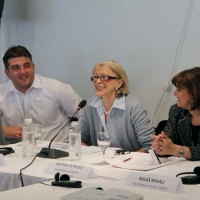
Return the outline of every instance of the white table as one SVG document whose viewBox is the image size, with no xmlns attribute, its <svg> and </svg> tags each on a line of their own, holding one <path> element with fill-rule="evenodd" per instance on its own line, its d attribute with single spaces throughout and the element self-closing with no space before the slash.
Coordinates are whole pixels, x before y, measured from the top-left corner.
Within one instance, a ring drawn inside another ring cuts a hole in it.
<svg viewBox="0 0 200 200">
<path fill-rule="evenodd" d="M 16 147 L 16 153 L 5 156 L 6 167 L 0 166 L 0 190 L 3 192 L 0 192 L 0 197 L 5 200 L 14 198 L 17 199 L 56 199 L 65 195 L 71 193 L 80 189 L 56 187 L 43 185 L 37 182 L 46 181 L 54 177 L 53 175 L 44 174 L 43 172 L 46 167 L 51 160 L 50 159 L 36 158 L 32 165 L 23 171 L 23 179 L 25 185 L 31 185 L 22 188 L 21 185 L 19 174 L 20 169 L 30 163 L 31 159 L 27 160 L 22 158 L 21 153 L 17 149 L 22 147 Z M 129 191 L 137 193 L 144 195 L 144 200 L 151 200 L 160 199 L 164 200 L 171 199 L 183 199 L 200 200 L 200 195 L 198 190 L 200 187 L 199 185 L 184 185 L 184 191 L 180 193 L 170 193 L 153 190 L 134 187 L 125 186 L 125 181 L 111 181 L 94 178 L 89 180 L 82 180 L 83 188 L 92 187 L 102 187 L 104 190 L 113 188 L 114 189 Z M 177 173 L 184 172 L 188 172 L 192 171 L 196 166 L 200 166 L 200 161 L 193 162 L 189 161 L 185 161 L 152 170 L 144 173 L 153 173 L 157 174 L 170 176 L 175 177 Z M 94 161 L 101 160 L 101 158 L 95 158 L 84 156 L 83 155 L 81 161 L 75 163 L 80 163 L 83 165 L 88 165 Z M 102 167 L 102 171 L 111 170 L 117 170 L 110 166 Z M 69 162 L 69 158 L 62 158 L 58 160 L 65 162 Z M 121 169 L 117 169 L 123 171 L 125 174 L 129 170 Z M 115 159 L 123 159 L 121 156 Z M 112 162 L 111 158 L 108 162 Z"/>
</svg>

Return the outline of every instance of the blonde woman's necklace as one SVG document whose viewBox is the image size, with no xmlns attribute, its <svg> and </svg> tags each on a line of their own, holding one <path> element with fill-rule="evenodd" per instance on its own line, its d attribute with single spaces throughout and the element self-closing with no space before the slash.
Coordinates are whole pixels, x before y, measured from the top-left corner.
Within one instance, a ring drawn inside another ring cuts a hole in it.
<svg viewBox="0 0 200 200">
<path fill-rule="evenodd" d="M 112 107 L 108 112 L 105 110 L 105 106 L 104 109 L 104 113 L 107 115 L 109 115 L 112 109 Z"/>
</svg>

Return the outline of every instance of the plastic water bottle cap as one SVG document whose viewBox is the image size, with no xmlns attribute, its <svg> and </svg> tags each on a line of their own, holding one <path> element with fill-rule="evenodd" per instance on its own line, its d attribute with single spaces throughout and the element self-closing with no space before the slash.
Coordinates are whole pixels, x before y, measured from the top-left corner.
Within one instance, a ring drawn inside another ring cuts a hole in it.
<svg viewBox="0 0 200 200">
<path fill-rule="evenodd" d="M 77 121 L 72 121 L 71 124 L 71 126 L 75 126 L 79 125 L 79 122 Z"/>
<path fill-rule="evenodd" d="M 25 123 L 32 123 L 32 119 L 30 118 L 26 118 L 25 121 Z"/>
</svg>

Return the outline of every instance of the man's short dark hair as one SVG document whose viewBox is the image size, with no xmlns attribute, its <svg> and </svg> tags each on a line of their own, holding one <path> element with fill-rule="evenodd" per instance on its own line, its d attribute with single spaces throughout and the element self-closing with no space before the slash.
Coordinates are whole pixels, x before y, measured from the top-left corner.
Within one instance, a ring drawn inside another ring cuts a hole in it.
<svg viewBox="0 0 200 200">
<path fill-rule="evenodd" d="M 3 57 L 3 60 L 5 68 L 8 70 L 8 65 L 9 67 L 8 60 L 11 58 L 21 57 L 24 56 L 30 58 L 31 62 L 32 60 L 32 56 L 28 50 L 23 46 L 17 45 L 18 46 L 13 46 L 9 47 L 7 51 L 5 53 Z"/>
</svg>

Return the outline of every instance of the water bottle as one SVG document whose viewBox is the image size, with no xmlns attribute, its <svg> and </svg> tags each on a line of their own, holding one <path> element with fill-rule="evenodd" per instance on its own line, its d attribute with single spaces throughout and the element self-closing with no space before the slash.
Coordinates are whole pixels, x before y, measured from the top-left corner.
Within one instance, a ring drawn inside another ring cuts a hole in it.
<svg viewBox="0 0 200 200">
<path fill-rule="evenodd" d="M 22 132 L 22 136 L 23 152 L 23 158 L 30 158 L 35 156 L 35 136 L 34 125 L 32 121 L 32 119 L 28 118 L 26 119 L 25 120 L 25 124 L 23 125 Z"/>
<path fill-rule="evenodd" d="M 72 122 L 71 125 L 71 129 L 69 131 L 69 156 L 70 160 L 74 161 L 76 160 L 80 160 L 81 158 L 81 131 L 80 127 L 79 122 Z"/>
</svg>

